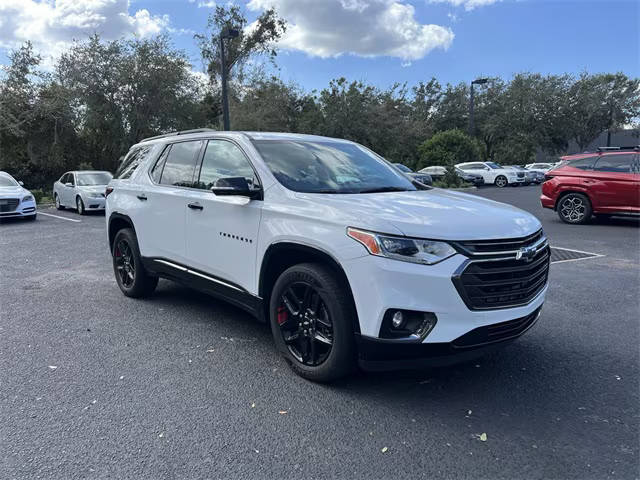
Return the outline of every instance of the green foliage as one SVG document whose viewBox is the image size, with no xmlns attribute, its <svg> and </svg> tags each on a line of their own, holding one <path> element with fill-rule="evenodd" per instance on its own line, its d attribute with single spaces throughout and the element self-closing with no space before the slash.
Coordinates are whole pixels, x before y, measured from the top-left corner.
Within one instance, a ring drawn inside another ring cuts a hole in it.
<svg viewBox="0 0 640 480">
<path fill-rule="evenodd" d="M 30 187 L 49 187 L 62 172 L 80 167 L 113 170 L 131 145 L 146 137 L 171 131 L 218 125 L 221 112 L 219 34 L 228 27 L 240 29 L 240 37 L 226 41 L 227 60 L 231 70 L 230 95 L 231 124 L 234 129 L 309 133 L 350 139 L 365 145 L 391 161 L 417 169 L 430 165 L 449 165 L 488 158 L 506 164 L 525 164 L 541 151 L 551 158 L 563 153 L 573 140 L 582 150 L 605 130 L 615 131 L 640 119 L 640 81 L 622 74 L 543 75 L 523 72 L 510 79 L 489 78 L 487 84 L 474 86 L 474 129 L 468 137 L 470 91 L 468 83 L 442 85 L 434 78 L 416 85 L 396 84 L 384 89 L 359 81 L 336 78 L 320 91 L 305 92 L 301 87 L 264 72 L 265 66 L 253 61 L 262 57 L 275 63 L 276 44 L 286 30 L 286 24 L 273 9 L 265 11 L 251 27 L 241 8 L 233 4 L 218 6 L 209 18 L 207 31 L 196 36 L 210 79 L 204 81 L 192 72 L 192 66 L 184 52 L 175 49 L 164 35 L 150 39 L 103 41 L 96 35 L 72 45 L 46 73 L 40 67 L 41 58 L 29 42 L 11 53 L 0 82 L 0 168 L 23 180 Z M 460 179 L 451 171 L 444 181 L 447 186 L 460 186 Z"/>
<path fill-rule="evenodd" d="M 437 133 L 418 147 L 420 158 L 418 164 L 418 169 L 430 166 L 440 166 L 451 167 L 458 163 L 479 161 L 481 157 L 477 142 L 472 138 L 458 129 L 454 129 Z"/>
</svg>

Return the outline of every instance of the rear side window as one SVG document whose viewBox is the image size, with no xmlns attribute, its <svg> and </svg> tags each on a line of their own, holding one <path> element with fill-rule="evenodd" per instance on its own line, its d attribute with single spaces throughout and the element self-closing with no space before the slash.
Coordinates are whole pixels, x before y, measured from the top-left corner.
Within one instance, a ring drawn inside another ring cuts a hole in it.
<svg viewBox="0 0 640 480">
<path fill-rule="evenodd" d="M 598 158 L 595 156 L 591 156 L 573 160 L 569 160 L 568 166 L 584 170 L 592 170 L 594 162 Z"/>
<path fill-rule="evenodd" d="M 117 179 L 127 179 L 131 177 L 138 167 L 146 158 L 153 148 L 152 144 L 147 146 L 140 147 L 130 150 L 117 170 L 114 176 Z"/>
<path fill-rule="evenodd" d="M 606 172 L 629 173 L 631 172 L 633 160 L 634 160 L 634 154 L 605 154 L 600 157 L 596 163 L 594 170 Z"/>
<path fill-rule="evenodd" d="M 193 176 L 197 158 L 203 142 L 201 141 L 187 141 L 173 144 L 170 149 L 163 168 L 160 181 L 161 184 L 166 185 L 189 187 L 193 186 Z"/>
</svg>

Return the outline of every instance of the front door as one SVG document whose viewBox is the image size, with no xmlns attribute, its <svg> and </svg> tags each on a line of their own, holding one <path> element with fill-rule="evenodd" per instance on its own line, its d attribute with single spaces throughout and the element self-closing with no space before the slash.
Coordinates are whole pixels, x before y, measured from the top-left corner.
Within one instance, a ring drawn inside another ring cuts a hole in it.
<svg viewBox="0 0 640 480">
<path fill-rule="evenodd" d="M 259 226 L 262 212 L 262 201 L 238 196 L 217 196 L 210 190 L 220 179 L 232 177 L 245 177 L 250 185 L 259 185 L 259 180 L 248 158 L 236 144 L 230 141 L 221 139 L 210 139 L 207 144 L 199 171 L 196 175 L 195 190 L 189 191 L 191 208 L 187 206 L 186 218 L 187 226 L 187 253 L 189 266 L 256 294 L 255 280 L 256 274 L 256 256 Z"/>
</svg>

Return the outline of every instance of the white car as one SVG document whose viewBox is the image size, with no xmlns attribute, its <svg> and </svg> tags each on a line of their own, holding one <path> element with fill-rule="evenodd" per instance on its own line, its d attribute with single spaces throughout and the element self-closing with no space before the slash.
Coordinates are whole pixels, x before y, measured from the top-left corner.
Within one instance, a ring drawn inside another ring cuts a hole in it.
<svg viewBox="0 0 640 480">
<path fill-rule="evenodd" d="M 133 145 L 107 188 L 106 223 L 115 279 L 124 296 L 143 297 L 153 293 L 160 277 L 174 280 L 226 300 L 270 323 L 276 346 L 297 374 L 316 381 L 328 381 L 349 373 L 357 363 L 365 369 L 413 368 L 425 365 L 445 365 L 470 359 L 519 337 L 537 321 L 546 295 L 550 253 L 540 222 L 532 215 L 514 207 L 464 193 L 415 185 L 371 150 L 350 141 L 308 135 L 241 132 L 221 132 L 206 129 L 157 136 Z"/>
<path fill-rule="evenodd" d="M 533 163 L 525 166 L 526 169 L 533 171 L 539 172 L 544 174 L 545 173 L 551 169 L 554 168 L 555 164 L 549 163 Z"/>
<path fill-rule="evenodd" d="M 483 176 L 485 184 L 493 184 L 499 187 L 522 185 L 526 183 L 525 173 L 502 167 L 494 162 L 468 162 L 455 165 L 464 172 Z"/>
<path fill-rule="evenodd" d="M 17 181 L 9 174 L 0 170 L 0 219 L 12 217 L 21 217 L 30 220 L 35 220 L 37 216 L 36 204 L 35 199 L 29 190 L 25 189 L 21 181 Z"/>
<path fill-rule="evenodd" d="M 57 181 L 53 184 L 53 192 L 55 205 L 58 210 L 66 208 L 75 208 L 81 216 L 87 211 L 105 210 L 105 190 L 107 185 L 112 178 L 111 173 L 106 171 L 94 171 L 86 170 L 84 171 L 71 171 L 66 173 Z"/>
<path fill-rule="evenodd" d="M 447 170 L 446 167 L 442 166 L 429 166 L 431 167 L 426 167 L 420 170 L 419 172 L 429 174 L 434 180 L 438 180 L 442 178 L 447 174 Z"/>
</svg>

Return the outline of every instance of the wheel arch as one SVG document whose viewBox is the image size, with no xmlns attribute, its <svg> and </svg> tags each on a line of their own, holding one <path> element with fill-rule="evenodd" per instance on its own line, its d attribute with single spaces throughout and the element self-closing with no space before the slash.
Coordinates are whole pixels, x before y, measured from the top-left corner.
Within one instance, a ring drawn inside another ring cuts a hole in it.
<svg viewBox="0 0 640 480">
<path fill-rule="evenodd" d="M 569 188 L 558 193 L 554 206 L 554 210 L 557 211 L 557 208 L 561 200 L 566 196 L 573 193 L 577 194 L 581 194 L 587 197 L 593 212 L 594 206 L 593 201 L 587 191 L 582 190 L 575 188 Z"/>
<path fill-rule="evenodd" d="M 131 219 L 126 215 L 118 213 L 112 213 L 109 218 L 108 229 L 109 248 L 111 252 L 113 246 L 113 242 L 118 231 L 124 228 L 132 228 L 135 233 L 135 228 Z"/>
<path fill-rule="evenodd" d="M 353 311 L 352 322 L 353 333 L 360 333 L 360 327 L 353 294 L 347 276 L 339 262 L 330 254 L 318 248 L 293 242 L 279 242 L 269 246 L 265 252 L 260 269 L 258 292 L 263 301 L 263 311 L 264 317 L 268 322 L 270 297 L 274 284 L 281 273 L 291 266 L 302 263 L 319 263 L 327 266 L 332 269 L 349 295 Z"/>
</svg>

